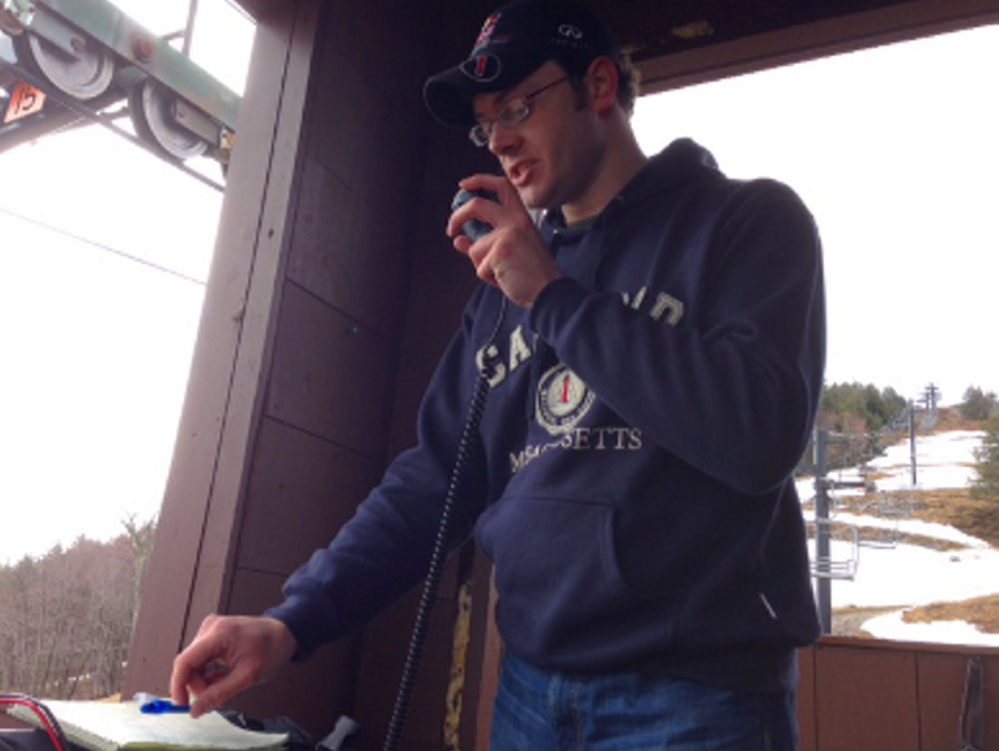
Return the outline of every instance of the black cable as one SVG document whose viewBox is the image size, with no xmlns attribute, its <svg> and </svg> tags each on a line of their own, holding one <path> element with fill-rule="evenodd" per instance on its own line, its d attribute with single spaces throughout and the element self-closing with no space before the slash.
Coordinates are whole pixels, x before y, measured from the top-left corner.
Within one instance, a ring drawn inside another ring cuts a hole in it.
<svg viewBox="0 0 999 751">
<path fill-rule="evenodd" d="M 479 373 L 463 426 L 443 505 L 424 590 L 421 597 L 399 688 L 385 740 L 384 751 L 397 751 L 408 715 L 412 692 L 426 639 L 432 608 L 439 589 L 447 556 L 451 519 L 475 434 L 479 429 L 489 388 L 489 376 L 484 362 Z M 497 321 L 489 340 L 490 344 L 495 340 L 505 317 L 507 301 L 504 296 Z"/>
</svg>

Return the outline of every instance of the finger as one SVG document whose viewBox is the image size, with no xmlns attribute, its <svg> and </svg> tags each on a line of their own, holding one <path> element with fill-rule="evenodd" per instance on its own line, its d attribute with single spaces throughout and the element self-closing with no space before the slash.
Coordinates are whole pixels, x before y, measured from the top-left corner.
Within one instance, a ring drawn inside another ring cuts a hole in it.
<svg viewBox="0 0 999 751">
<path fill-rule="evenodd" d="M 238 661 L 232 669 L 206 673 L 206 687 L 196 694 L 191 709 L 192 716 L 197 717 L 225 705 L 228 700 L 256 684 L 259 676 L 259 663 L 243 659 Z"/>
<path fill-rule="evenodd" d="M 202 625 L 196 638 L 185 650 L 175 657 L 171 679 L 170 690 L 171 699 L 179 703 L 187 703 L 189 691 L 205 686 L 205 677 L 210 666 L 224 664 L 224 642 L 216 635 L 209 634 L 211 624 L 206 620 Z"/>
<path fill-rule="evenodd" d="M 467 236 L 460 234 L 452 239 L 452 243 L 455 250 L 464 255 L 469 256 L 470 249 L 473 243 L 471 241 Z"/>
<path fill-rule="evenodd" d="M 484 282 L 498 288 L 497 272 L 499 267 L 488 257 L 485 257 L 477 263 L 475 267 L 478 278 Z"/>
<path fill-rule="evenodd" d="M 516 197 L 516 193 L 506 176 L 480 173 L 465 178 L 459 181 L 459 186 L 467 190 L 486 190 L 496 194 L 500 203 L 506 205 L 509 200 Z"/>
<path fill-rule="evenodd" d="M 483 280 L 488 281 L 492 279 L 492 268 L 494 267 L 492 247 L 494 246 L 493 237 L 484 237 L 478 241 L 469 243 L 466 254 L 473 265 L 477 273 Z"/>
<path fill-rule="evenodd" d="M 171 700 L 178 704 L 189 704 L 193 697 L 201 696 L 210 686 L 215 677 L 199 669 L 194 669 L 187 671 L 175 671 L 171 682 L 170 693 Z"/>
<path fill-rule="evenodd" d="M 170 697 L 175 703 L 182 704 L 188 703 L 189 694 L 191 690 L 199 687 L 200 681 L 198 677 L 200 667 L 196 661 L 191 659 L 189 653 L 185 652 L 175 658 L 170 683 Z"/>
</svg>

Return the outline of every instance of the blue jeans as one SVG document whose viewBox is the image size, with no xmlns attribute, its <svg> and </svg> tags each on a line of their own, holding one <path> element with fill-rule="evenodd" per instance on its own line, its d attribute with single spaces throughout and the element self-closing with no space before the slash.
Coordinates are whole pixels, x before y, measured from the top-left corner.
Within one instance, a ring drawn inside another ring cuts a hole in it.
<svg viewBox="0 0 999 751">
<path fill-rule="evenodd" d="M 509 655 L 505 657 L 492 720 L 490 751 L 736 751 L 794 751 L 798 745 L 793 693 L 767 694 L 722 690 L 683 680 L 652 678 L 629 672 L 597 676 L 571 676 L 542 670 Z"/>
</svg>

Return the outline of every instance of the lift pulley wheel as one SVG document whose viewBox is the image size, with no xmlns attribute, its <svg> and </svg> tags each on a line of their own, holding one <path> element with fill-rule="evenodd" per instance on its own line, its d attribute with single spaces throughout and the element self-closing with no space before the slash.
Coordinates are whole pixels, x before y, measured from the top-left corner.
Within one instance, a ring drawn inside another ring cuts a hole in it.
<svg viewBox="0 0 999 751">
<path fill-rule="evenodd" d="M 19 63 L 41 75 L 60 91 L 80 100 L 92 99 L 104 93 L 110 87 L 115 69 L 113 54 L 102 46 L 81 36 L 74 40 L 76 54 L 70 54 L 30 31 L 11 37 Z"/>
<path fill-rule="evenodd" d="M 203 154 L 208 146 L 207 142 L 177 122 L 176 109 L 177 95 L 154 79 L 148 78 L 132 86 L 129 93 L 129 107 L 133 123 L 138 134 L 148 143 L 168 157 L 182 161 Z"/>
</svg>

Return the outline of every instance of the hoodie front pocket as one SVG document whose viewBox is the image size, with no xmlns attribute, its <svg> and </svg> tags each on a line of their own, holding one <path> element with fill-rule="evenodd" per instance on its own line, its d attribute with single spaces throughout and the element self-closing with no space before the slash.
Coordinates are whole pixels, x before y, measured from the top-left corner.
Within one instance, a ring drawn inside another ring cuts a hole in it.
<svg viewBox="0 0 999 751">
<path fill-rule="evenodd" d="M 560 630 L 588 620 L 600 619 L 624 607 L 630 596 L 615 567 L 612 546 L 612 507 L 598 500 L 582 500 L 545 497 L 519 497 L 501 500 L 482 515 L 476 529 L 476 536 L 482 548 L 494 562 L 500 603 L 498 616 L 502 622 L 516 621 L 515 629 L 530 631 L 532 640 L 557 639 Z"/>
</svg>

